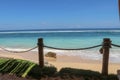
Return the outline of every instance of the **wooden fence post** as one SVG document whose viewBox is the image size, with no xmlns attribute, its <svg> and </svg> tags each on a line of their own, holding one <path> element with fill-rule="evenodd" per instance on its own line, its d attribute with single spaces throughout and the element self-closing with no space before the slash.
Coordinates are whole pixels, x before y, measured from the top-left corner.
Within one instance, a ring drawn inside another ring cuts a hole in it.
<svg viewBox="0 0 120 80">
<path fill-rule="evenodd" d="M 104 38 L 103 41 L 103 48 L 102 46 L 103 52 L 103 57 L 102 70 L 102 74 L 103 76 L 107 76 L 108 75 L 108 71 L 109 57 L 109 50 L 111 47 L 111 42 L 109 38 Z"/>
<path fill-rule="evenodd" d="M 117 76 L 119 80 L 120 80 L 120 70 L 117 70 Z"/>
<path fill-rule="evenodd" d="M 38 53 L 39 61 L 39 65 L 42 69 L 44 66 L 44 60 L 43 47 L 43 40 L 44 39 L 40 38 L 38 40 Z"/>
</svg>

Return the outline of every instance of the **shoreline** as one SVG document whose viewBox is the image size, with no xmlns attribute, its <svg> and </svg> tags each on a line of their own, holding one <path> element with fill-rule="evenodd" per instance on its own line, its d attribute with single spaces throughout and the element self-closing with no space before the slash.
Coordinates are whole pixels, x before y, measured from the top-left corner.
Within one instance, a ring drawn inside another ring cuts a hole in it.
<svg viewBox="0 0 120 80">
<path fill-rule="evenodd" d="M 58 56 L 57 54 L 57 58 L 55 59 L 47 57 L 45 57 L 45 62 L 49 62 L 48 63 L 53 65 L 57 68 L 58 72 L 61 68 L 68 67 L 82 69 L 97 71 L 101 72 L 102 68 L 102 60 L 98 61 L 100 60 L 83 59 L 82 57 L 76 56 L 59 55 Z M 38 63 L 38 53 L 33 51 L 32 52 L 20 53 L 11 53 L 3 51 L 0 50 L 0 57 L 11 58 L 17 59 L 21 59 L 31 61 L 37 63 Z M 109 63 L 109 74 L 113 73 L 116 74 L 118 69 L 120 69 L 120 63 Z"/>
<path fill-rule="evenodd" d="M 103 56 L 99 51 L 100 48 L 91 50 L 78 50 L 80 51 L 76 50 L 67 51 L 65 50 L 58 50 L 46 48 L 44 48 L 44 54 L 49 53 L 47 52 L 52 52 L 57 53 L 55 54 L 62 56 L 60 55 L 71 56 L 80 56 L 78 57 L 83 58 L 95 61 L 97 60 L 101 61 Z M 119 55 L 120 49 L 112 49 L 110 52 L 109 61 L 112 63 L 120 63 L 120 57 L 119 59 L 120 53 Z M 12 51 L 16 51 L 20 52 L 21 51 L 25 51 L 30 49 L 32 48 L 5 48 L 8 50 Z M 28 53 L 34 53 L 38 52 L 38 49 L 37 48 L 33 50 Z M 0 49 L 0 51 L 3 51 L 3 49 Z M 7 53 L 6 51 L 5 53 Z"/>
</svg>

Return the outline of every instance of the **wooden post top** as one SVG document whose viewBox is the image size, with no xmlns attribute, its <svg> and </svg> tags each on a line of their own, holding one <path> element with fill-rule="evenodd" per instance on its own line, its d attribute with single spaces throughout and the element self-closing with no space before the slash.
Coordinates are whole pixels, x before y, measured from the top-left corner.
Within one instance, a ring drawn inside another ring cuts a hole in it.
<svg viewBox="0 0 120 80">
<path fill-rule="evenodd" d="M 103 38 L 104 42 L 111 42 L 110 38 L 104 38 L 104 40 Z"/>
<path fill-rule="evenodd" d="M 38 41 L 38 45 L 41 46 L 43 45 L 43 38 L 39 38 Z"/>
<path fill-rule="evenodd" d="M 43 41 L 43 38 L 39 38 L 38 41 L 39 42 Z"/>
<path fill-rule="evenodd" d="M 103 47 L 107 47 L 111 48 L 111 42 L 110 38 L 104 38 L 103 41 Z"/>
</svg>

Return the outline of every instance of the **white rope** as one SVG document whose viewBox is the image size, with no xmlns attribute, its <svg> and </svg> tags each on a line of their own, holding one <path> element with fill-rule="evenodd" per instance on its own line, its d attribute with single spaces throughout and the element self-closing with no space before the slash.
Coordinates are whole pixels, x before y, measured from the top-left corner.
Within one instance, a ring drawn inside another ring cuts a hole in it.
<svg viewBox="0 0 120 80">
<path fill-rule="evenodd" d="M 31 51 L 37 48 L 39 46 L 35 46 L 35 47 L 28 49 L 29 50 L 19 51 L 9 50 L 5 48 L 1 47 L 0 48 L 5 51 L 12 53 L 23 53 Z"/>
</svg>

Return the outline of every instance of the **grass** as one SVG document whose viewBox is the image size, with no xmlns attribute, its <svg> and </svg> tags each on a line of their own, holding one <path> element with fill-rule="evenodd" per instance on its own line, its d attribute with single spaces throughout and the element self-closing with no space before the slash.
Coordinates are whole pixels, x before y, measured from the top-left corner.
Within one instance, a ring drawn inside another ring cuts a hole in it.
<svg viewBox="0 0 120 80">
<path fill-rule="evenodd" d="M 0 73 L 4 74 L 8 73 L 6 74 L 16 74 L 17 76 L 24 77 L 28 76 L 36 79 L 39 79 L 43 77 L 56 77 L 58 76 L 64 79 L 71 79 L 75 77 L 79 78 L 82 77 L 85 79 L 83 80 L 118 80 L 117 75 L 111 74 L 107 76 L 102 76 L 101 73 L 95 71 L 87 70 L 80 69 L 68 68 L 62 68 L 58 73 L 57 70 L 55 67 L 46 67 L 46 66 L 42 68 L 40 68 L 38 64 L 28 61 L 24 60 L 16 59 L 8 59 L 0 58 Z"/>
</svg>

